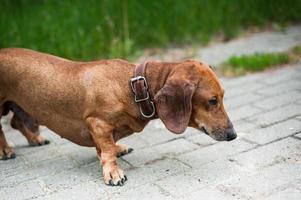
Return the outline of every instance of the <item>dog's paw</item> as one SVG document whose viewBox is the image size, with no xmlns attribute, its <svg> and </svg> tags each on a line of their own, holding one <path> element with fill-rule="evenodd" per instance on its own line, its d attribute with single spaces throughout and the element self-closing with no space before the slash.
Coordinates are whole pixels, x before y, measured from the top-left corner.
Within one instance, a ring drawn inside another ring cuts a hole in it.
<svg viewBox="0 0 301 200">
<path fill-rule="evenodd" d="M 16 155 L 11 147 L 5 147 L 4 149 L 0 149 L 0 160 L 5 160 L 12 159 L 16 157 Z"/>
<path fill-rule="evenodd" d="M 116 166 L 115 167 L 106 169 L 106 167 L 103 168 L 104 181 L 106 185 L 113 186 L 123 186 L 125 182 L 127 179 L 126 174 L 125 176 L 123 171 L 124 170 L 122 170 Z"/>
<path fill-rule="evenodd" d="M 123 145 L 118 144 L 118 146 L 117 144 L 118 148 L 117 157 L 121 157 L 132 152 L 134 149 L 133 148 L 129 148 Z"/>
<path fill-rule="evenodd" d="M 37 134 L 39 135 L 35 135 L 37 136 L 33 138 L 29 141 L 28 142 L 30 146 L 37 146 L 46 145 L 50 143 L 50 141 L 40 134 Z"/>
</svg>

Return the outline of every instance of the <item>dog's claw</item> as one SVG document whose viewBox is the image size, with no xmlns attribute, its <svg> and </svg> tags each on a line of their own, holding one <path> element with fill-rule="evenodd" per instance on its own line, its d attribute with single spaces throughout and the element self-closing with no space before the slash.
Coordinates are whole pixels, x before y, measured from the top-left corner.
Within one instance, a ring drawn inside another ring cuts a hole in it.
<svg viewBox="0 0 301 200">
<path fill-rule="evenodd" d="M 16 154 L 14 153 L 12 153 L 10 157 L 12 159 L 16 158 Z"/>
<path fill-rule="evenodd" d="M 120 152 L 117 153 L 117 157 L 121 157 L 132 152 L 134 149 L 133 148 L 129 148 L 124 151 Z"/>
<path fill-rule="evenodd" d="M 12 159 L 16 158 L 16 154 L 14 153 L 12 148 L 11 147 L 7 147 L 2 150 L 0 150 L 1 151 L 0 156 L 0 160 L 5 160 Z"/>
<path fill-rule="evenodd" d="M 118 181 L 117 185 L 120 186 L 124 185 L 123 184 L 122 180 L 121 180 L 119 181 Z"/>
</svg>

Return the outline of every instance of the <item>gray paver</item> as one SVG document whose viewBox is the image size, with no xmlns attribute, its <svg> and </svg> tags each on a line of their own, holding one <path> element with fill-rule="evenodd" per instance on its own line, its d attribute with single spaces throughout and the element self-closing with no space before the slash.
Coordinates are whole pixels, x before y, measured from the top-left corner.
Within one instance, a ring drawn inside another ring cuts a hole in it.
<svg viewBox="0 0 301 200">
<path fill-rule="evenodd" d="M 263 96 L 256 94 L 251 93 L 247 93 L 243 95 L 239 95 L 231 98 L 226 98 L 224 102 L 225 107 L 227 110 L 243 106 L 256 101 L 263 99 Z"/>
<path fill-rule="evenodd" d="M 118 199 L 122 200 L 130 198 L 132 200 L 150 199 L 171 200 L 173 199 L 169 193 L 163 190 L 159 187 L 157 185 L 151 184 L 146 184 L 148 185 L 144 185 L 138 188 L 130 189 L 122 193 L 118 194 L 119 193 L 111 195 L 111 199 Z"/>
<path fill-rule="evenodd" d="M 35 181 L 29 181 L 25 183 L 20 184 L 15 186 L 10 186 L 0 187 L 0 195 L 1 199 L 10 200 L 18 200 L 27 199 L 39 196 L 40 195 L 44 195 L 45 193 L 37 180 L 33 180 Z"/>
<path fill-rule="evenodd" d="M 250 122 L 255 123 L 259 126 L 264 127 L 277 123 L 296 116 L 301 115 L 301 105 L 295 104 L 290 104 L 292 105 L 287 105 L 280 108 L 275 109 L 267 112 L 261 113 L 252 117 L 247 120 Z"/>
<path fill-rule="evenodd" d="M 261 169 L 258 173 L 254 174 L 250 173 L 246 174 L 238 178 L 237 177 L 231 180 L 226 181 L 217 185 L 215 188 L 229 195 L 230 194 L 236 198 L 233 199 L 263 199 L 269 196 L 274 194 L 280 190 L 284 190 L 286 186 L 295 181 L 292 177 L 296 178 L 300 178 L 300 173 L 301 171 L 300 164 L 278 164 L 280 165 L 271 166 L 267 168 Z"/>
<path fill-rule="evenodd" d="M 293 79 L 281 83 L 266 87 L 260 89 L 255 91 L 255 93 L 265 96 L 275 96 L 280 94 L 284 94 L 290 91 L 299 89 L 301 86 L 301 81 L 300 81 Z"/>
<path fill-rule="evenodd" d="M 295 136 L 301 139 L 301 133 L 297 134 Z"/>
<path fill-rule="evenodd" d="M 180 160 L 195 168 L 212 161 L 219 159 L 223 159 L 229 156 L 255 147 L 255 144 L 251 144 L 240 140 L 234 140 L 236 141 L 217 143 L 217 144 L 206 147 L 187 153 L 181 155 L 177 157 Z"/>
<path fill-rule="evenodd" d="M 253 131 L 249 134 L 242 136 L 245 138 L 249 140 L 259 144 L 263 144 L 280 139 L 301 131 L 301 122 L 294 119 L 287 121 L 264 128 L 260 129 L 257 129 Z"/>
<path fill-rule="evenodd" d="M 225 194 L 218 190 L 210 188 L 204 188 L 193 192 L 189 192 L 189 193 L 179 197 L 177 199 L 181 199 L 198 200 L 202 199 L 211 200 L 231 200 L 236 199 L 231 195 L 229 195 Z"/>
<path fill-rule="evenodd" d="M 98 199 L 104 200 L 109 199 L 108 195 L 103 188 L 99 187 L 96 183 L 92 182 L 88 182 L 74 186 L 70 188 L 53 193 L 51 193 L 45 196 L 40 196 L 36 199 L 39 200 L 55 200 L 59 199 L 78 200 L 78 199 L 85 200 L 100 200 Z"/>
<path fill-rule="evenodd" d="M 265 85 L 259 82 L 251 82 L 251 83 L 240 85 L 239 83 L 237 87 L 225 88 L 226 92 L 225 93 L 225 99 L 231 98 L 237 96 L 243 96 L 247 94 L 248 93 L 255 91 L 260 90 L 260 89 L 265 87 Z"/>
<path fill-rule="evenodd" d="M 225 44 L 215 45 L 210 48 L 202 49 L 198 52 L 199 58 L 205 62 L 211 63 L 212 65 L 221 63 L 231 56 L 238 55 L 253 54 L 257 52 L 279 52 L 284 51 L 296 45 L 301 43 L 300 34 L 300 27 L 293 27 L 295 28 L 288 29 L 284 32 L 275 32 L 271 34 L 271 32 L 267 32 L 259 33 L 254 36 L 250 38 L 246 37 L 247 38 L 240 38 Z"/>
<path fill-rule="evenodd" d="M 150 183 L 154 183 L 158 180 L 160 179 L 164 179 L 165 177 L 169 177 L 174 175 L 188 170 L 192 168 L 174 159 L 165 159 L 163 160 L 159 160 L 149 164 L 142 166 L 144 167 L 135 168 L 128 170 L 125 171 L 126 174 L 129 180 L 123 187 L 107 187 L 102 183 L 104 182 L 100 182 L 100 186 L 105 188 L 106 191 L 111 194 L 112 193 L 120 193 L 124 191 L 129 189 L 134 188 Z"/>
<path fill-rule="evenodd" d="M 284 94 L 271 97 L 265 99 L 257 102 L 252 105 L 254 105 L 265 110 L 270 110 L 279 107 L 287 105 L 297 101 L 301 99 L 301 95 L 296 91 L 291 91 L 289 92 Z M 300 83 L 301 85 L 301 82 Z"/>
<path fill-rule="evenodd" d="M 196 134 L 188 137 L 186 139 L 191 142 L 197 144 L 201 146 L 207 146 L 215 143 L 218 141 L 216 141 L 210 137 L 206 135 L 203 133 L 198 133 L 200 134 Z"/>
<path fill-rule="evenodd" d="M 244 133 L 248 133 L 254 131 L 252 130 L 256 130 L 257 126 L 255 123 L 251 123 L 243 120 L 238 120 L 240 121 L 236 121 L 232 122 L 235 129 L 238 134 L 238 135 L 242 135 Z"/>
<path fill-rule="evenodd" d="M 258 148 L 232 157 L 232 159 L 239 163 L 240 165 L 245 167 L 250 170 L 255 171 L 260 170 L 265 167 L 277 164 L 284 163 L 300 163 L 301 159 L 300 155 L 301 145 L 301 141 L 297 139 L 291 138 L 287 138 L 264 146 L 258 147 Z"/>
<path fill-rule="evenodd" d="M 283 191 L 281 191 L 266 198 L 264 199 L 267 200 L 282 200 L 286 199 L 293 200 L 300 200 L 301 198 L 301 191 L 297 189 L 293 189 L 289 188 L 290 189 L 287 189 Z"/>
<path fill-rule="evenodd" d="M 247 118 L 254 115 L 258 113 L 260 113 L 263 111 L 260 109 L 250 105 L 248 105 L 234 109 L 228 110 L 228 114 L 230 119 L 233 121 L 235 121 Z"/>
<path fill-rule="evenodd" d="M 227 180 L 230 178 L 241 175 L 242 171 L 241 172 L 240 167 L 233 163 L 226 160 L 219 160 L 214 162 L 213 162 L 197 167 L 192 170 L 172 176 L 163 179 L 156 182 L 157 186 L 158 185 L 170 193 L 175 197 L 182 197 L 190 193 L 198 190 L 205 187 L 217 184 L 218 182 Z"/>
<path fill-rule="evenodd" d="M 159 145 L 153 147 L 140 150 L 124 156 L 123 158 L 133 165 L 138 166 L 158 159 L 162 159 L 166 157 L 173 157 L 179 154 L 199 148 L 200 147 L 196 145 L 183 139 L 179 139 L 172 141 Z"/>
</svg>

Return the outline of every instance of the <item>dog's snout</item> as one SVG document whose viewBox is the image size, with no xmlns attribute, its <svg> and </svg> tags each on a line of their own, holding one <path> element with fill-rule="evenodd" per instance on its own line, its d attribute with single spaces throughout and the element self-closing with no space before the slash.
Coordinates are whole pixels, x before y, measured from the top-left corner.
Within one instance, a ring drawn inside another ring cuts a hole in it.
<svg viewBox="0 0 301 200">
<path fill-rule="evenodd" d="M 232 127 L 227 133 L 227 141 L 229 141 L 234 140 L 237 136 L 237 135 L 234 129 Z"/>
</svg>

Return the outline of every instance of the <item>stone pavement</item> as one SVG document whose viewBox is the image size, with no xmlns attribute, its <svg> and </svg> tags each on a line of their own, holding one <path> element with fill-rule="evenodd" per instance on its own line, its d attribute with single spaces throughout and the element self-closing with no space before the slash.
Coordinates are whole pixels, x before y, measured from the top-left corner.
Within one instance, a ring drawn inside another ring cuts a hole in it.
<svg viewBox="0 0 301 200">
<path fill-rule="evenodd" d="M 196 58 L 206 63 L 209 63 L 214 66 L 219 64 L 225 61 L 230 57 L 234 55 L 238 56 L 243 55 L 247 55 L 256 53 L 271 52 L 269 53 L 278 52 L 284 52 L 297 45 L 301 45 L 301 24 L 287 27 L 281 31 L 269 30 L 262 32 L 245 34 L 241 37 L 236 38 L 225 43 L 218 43 L 215 41 L 210 45 L 206 47 L 194 46 L 190 46 L 174 48 L 168 48 L 162 52 L 162 50 L 156 53 L 152 51 L 153 52 L 147 52 L 142 56 L 137 60 L 140 62 L 147 60 L 180 61 L 189 58 Z"/>
<path fill-rule="evenodd" d="M 183 135 L 175 135 L 167 131 L 159 120 L 152 121 L 143 132 L 131 136 L 120 142 L 136 149 L 130 154 L 125 156 L 118 160 L 119 164 L 125 171 L 129 179 L 123 187 L 109 187 L 104 185 L 101 173 L 101 168 L 94 149 L 81 147 L 62 139 L 44 127 L 41 132 L 51 140 L 51 144 L 39 147 L 28 147 L 25 138 L 7 125 L 3 126 L 8 140 L 15 148 L 17 159 L 0 162 L 0 200 L 37 199 L 140 199 L 271 199 L 301 199 L 301 64 L 294 64 L 280 69 L 233 79 L 221 79 L 226 92 L 225 105 L 238 133 L 238 139 L 231 142 L 216 142 L 204 134 L 190 128 Z"/>
</svg>

